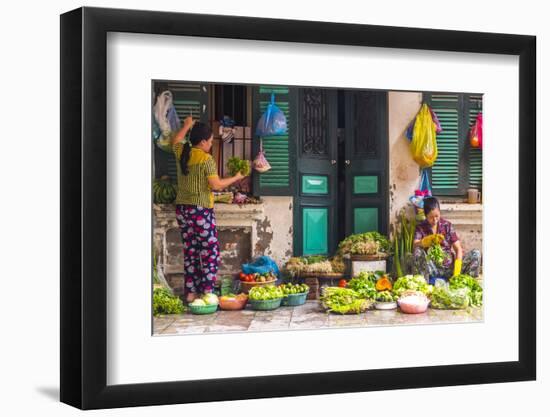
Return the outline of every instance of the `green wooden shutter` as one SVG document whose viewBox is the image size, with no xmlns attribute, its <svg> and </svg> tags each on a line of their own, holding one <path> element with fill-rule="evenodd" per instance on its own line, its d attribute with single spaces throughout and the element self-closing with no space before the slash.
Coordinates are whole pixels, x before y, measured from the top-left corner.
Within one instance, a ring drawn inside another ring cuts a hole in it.
<svg viewBox="0 0 550 417">
<path fill-rule="evenodd" d="M 271 169 L 263 174 L 253 170 L 253 186 L 254 194 L 259 196 L 264 195 L 292 195 L 295 180 L 294 175 L 294 148 L 296 127 L 295 100 L 295 93 L 290 88 L 283 86 L 260 86 L 254 88 L 253 101 L 253 119 L 252 123 L 253 135 L 253 159 L 257 154 L 260 148 L 260 137 L 255 135 L 256 125 L 261 116 L 265 111 L 271 99 L 271 93 L 275 94 L 276 105 L 283 111 L 287 119 L 287 135 L 262 137 L 262 143 L 266 158 L 271 165 Z"/>
<path fill-rule="evenodd" d="M 174 106 L 179 117 L 182 123 L 185 117 L 192 115 L 194 119 L 200 119 L 201 122 L 208 123 L 208 111 L 207 107 L 208 97 L 208 90 L 206 85 L 181 82 L 167 82 L 167 89 L 172 92 L 174 101 Z M 154 150 L 155 154 L 155 179 L 163 175 L 167 175 L 171 177 L 172 181 L 176 181 L 177 175 L 177 170 L 176 161 L 173 153 L 166 152 L 155 146 Z"/>
<path fill-rule="evenodd" d="M 460 110 L 460 97 L 456 94 L 434 94 L 430 95 L 429 101 L 432 108 L 439 120 L 443 130 L 437 135 L 438 157 L 431 170 L 431 177 L 434 194 L 455 194 L 459 188 L 460 184 L 460 151 L 461 147 L 460 134 L 460 121 L 461 117 Z"/>
<path fill-rule="evenodd" d="M 468 143 L 469 176 L 469 187 L 474 188 L 481 189 L 482 185 L 482 151 L 478 148 L 472 148 Z M 482 111 L 482 95 L 470 95 L 468 99 L 468 127 L 472 126 L 479 112 Z"/>
</svg>

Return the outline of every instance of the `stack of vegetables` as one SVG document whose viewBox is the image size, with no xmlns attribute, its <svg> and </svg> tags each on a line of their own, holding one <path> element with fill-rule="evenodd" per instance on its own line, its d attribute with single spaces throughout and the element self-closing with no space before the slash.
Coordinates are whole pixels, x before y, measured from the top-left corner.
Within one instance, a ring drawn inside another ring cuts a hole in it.
<svg viewBox="0 0 550 417">
<path fill-rule="evenodd" d="M 389 254 L 390 250 L 390 243 L 387 238 L 387 237 L 377 232 L 365 232 L 367 233 L 353 234 L 347 237 L 339 243 L 338 247 L 337 254 L 341 256 L 348 255 L 382 255 Z"/>
<path fill-rule="evenodd" d="M 185 308 L 181 300 L 168 289 L 163 287 L 161 288 L 155 288 L 153 292 L 153 315 L 156 316 L 163 314 L 180 314 L 184 312 Z"/>
<path fill-rule="evenodd" d="M 171 203 L 175 200 L 177 193 L 176 188 L 174 184 L 173 185 L 169 176 L 162 176 L 159 178 L 154 180 L 153 185 L 153 191 L 154 203 L 161 204 L 167 204 Z"/>
<path fill-rule="evenodd" d="M 325 255 L 309 255 L 311 256 L 297 257 L 291 257 L 285 266 L 285 271 L 294 276 L 308 274 L 313 274 L 334 273 L 331 261 Z"/>
<path fill-rule="evenodd" d="M 320 298 L 320 302 L 326 311 L 339 314 L 358 314 L 366 311 L 372 305 L 372 301 L 362 297 L 363 296 L 351 288 L 329 287 L 325 287 Z"/>
<path fill-rule="evenodd" d="M 480 307 L 482 303 L 483 292 L 482 288 L 476 279 L 466 274 L 461 274 L 451 278 L 447 284 L 436 285 L 431 296 L 432 303 L 432 307 L 443 309 L 463 309 L 469 307 Z"/>
</svg>

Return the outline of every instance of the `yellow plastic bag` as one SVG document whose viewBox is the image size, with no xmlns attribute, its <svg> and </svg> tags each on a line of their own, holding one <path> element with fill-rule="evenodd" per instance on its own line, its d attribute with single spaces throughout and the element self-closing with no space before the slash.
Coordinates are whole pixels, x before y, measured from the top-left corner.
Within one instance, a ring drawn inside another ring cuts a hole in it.
<svg viewBox="0 0 550 417">
<path fill-rule="evenodd" d="M 417 114 L 413 132 L 413 137 L 410 145 L 414 161 L 422 168 L 431 167 L 437 159 L 438 152 L 436 138 L 436 125 L 433 120 L 428 106 L 423 104 L 418 114 Z"/>
</svg>

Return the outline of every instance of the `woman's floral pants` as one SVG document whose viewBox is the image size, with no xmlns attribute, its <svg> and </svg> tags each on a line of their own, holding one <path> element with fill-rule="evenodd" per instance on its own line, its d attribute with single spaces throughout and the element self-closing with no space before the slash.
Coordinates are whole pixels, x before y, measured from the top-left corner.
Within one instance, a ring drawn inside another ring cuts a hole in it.
<svg viewBox="0 0 550 417">
<path fill-rule="evenodd" d="M 215 283 L 220 260 L 218 234 L 213 209 L 192 205 L 178 205 L 176 207 L 176 218 L 178 223 L 183 244 L 184 262 L 184 271 L 186 292 L 198 293 L 202 293 L 212 292 Z"/>
</svg>

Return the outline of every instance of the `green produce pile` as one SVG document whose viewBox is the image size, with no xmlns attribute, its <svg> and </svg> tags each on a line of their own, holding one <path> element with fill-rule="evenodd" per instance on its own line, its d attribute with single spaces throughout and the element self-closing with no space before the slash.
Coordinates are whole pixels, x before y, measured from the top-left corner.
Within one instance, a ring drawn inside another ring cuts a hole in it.
<svg viewBox="0 0 550 417">
<path fill-rule="evenodd" d="M 427 252 L 427 257 L 435 263 L 435 265 L 441 267 L 446 259 L 448 258 L 448 254 L 444 251 L 439 243 L 434 242 L 430 247 Z"/>
<path fill-rule="evenodd" d="M 371 301 L 363 298 L 355 291 L 349 288 L 327 287 L 323 291 L 323 293 L 320 298 L 322 306 L 329 312 L 340 314 L 358 314 L 364 312 L 372 305 Z"/>
<path fill-rule="evenodd" d="M 227 163 L 227 167 L 231 176 L 236 175 L 239 171 L 244 176 L 248 176 L 250 173 L 250 161 L 242 159 L 238 157 L 230 157 Z"/>
<path fill-rule="evenodd" d="M 483 301 L 483 289 L 475 278 L 469 275 L 465 274 L 461 274 L 450 278 L 449 283 L 451 289 L 468 288 L 469 303 L 471 306 L 478 307 L 482 305 Z"/>
<path fill-rule="evenodd" d="M 176 187 L 172 184 L 169 176 L 163 176 L 160 178 L 154 180 L 153 185 L 153 191 L 154 203 L 161 204 L 167 204 L 171 203 L 175 200 L 177 192 Z"/>
<path fill-rule="evenodd" d="M 433 286 L 428 284 L 425 279 L 422 275 L 407 275 L 397 279 L 393 285 L 393 294 L 399 297 L 406 291 L 409 290 L 419 291 L 428 296 L 433 290 Z"/>
<path fill-rule="evenodd" d="M 249 294 L 249 300 L 271 300 L 281 298 L 284 296 L 282 289 L 273 285 L 265 285 L 267 286 L 255 287 L 250 289 Z"/>
<path fill-rule="evenodd" d="M 377 295 L 377 291 L 375 287 L 377 276 L 373 273 L 362 272 L 356 276 L 349 281 L 347 288 L 353 290 L 362 298 L 371 300 L 375 300 Z"/>
<path fill-rule="evenodd" d="M 438 285 L 434 288 L 430 297 L 431 299 L 431 307 L 439 309 L 466 309 L 469 305 L 469 291 L 466 287 L 455 289 L 450 288 L 450 286 L 446 284 L 447 285 Z"/>
<path fill-rule="evenodd" d="M 279 285 L 279 287 L 282 291 L 284 296 L 291 294 L 301 294 L 309 292 L 309 286 L 305 284 L 298 284 L 287 283 Z"/>
<path fill-rule="evenodd" d="M 171 291 L 166 288 L 156 288 L 153 292 L 153 313 L 155 317 L 161 314 L 180 314 L 184 312 L 185 308 L 181 300 L 176 296 L 171 293 Z"/>
<path fill-rule="evenodd" d="M 346 254 L 367 255 L 372 255 L 382 253 L 390 253 L 390 243 L 387 237 L 377 232 L 365 232 L 367 233 L 353 234 L 347 237 L 339 243 L 338 247 L 337 254 L 342 255 Z"/>
<path fill-rule="evenodd" d="M 397 300 L 399 298 L 395 295 L 391 293 L 393 292 L 386 290 L 377 293 L 376 297 L 376 301 L 381 302 L 392 302 Z"/>
</svg>

